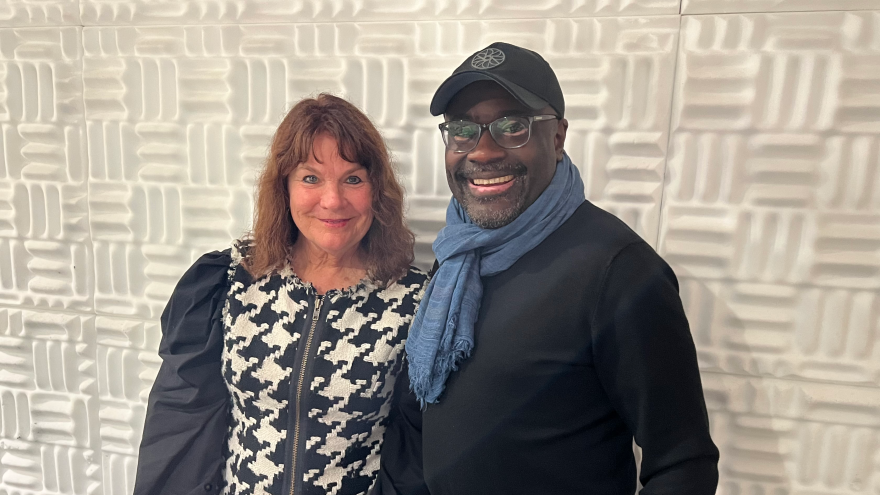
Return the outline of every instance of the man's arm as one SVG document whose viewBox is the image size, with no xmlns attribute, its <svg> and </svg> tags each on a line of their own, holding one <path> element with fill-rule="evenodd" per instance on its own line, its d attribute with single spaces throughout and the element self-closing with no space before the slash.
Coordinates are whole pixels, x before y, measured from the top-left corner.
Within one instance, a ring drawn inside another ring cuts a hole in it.
<svg viewBox="0 0 880 495">
<path fill-rule="evenodd" d="M 670 267 L 646 243 L 638 242 L 623 248 L 608 266 L 593 318 L 592 332 L 595 365 L 601 381 L 614 407 L 628 425 L 643 453 L 640 478 L 643 485 L 642 495 L 713 495 L 718 483 L 718 451 L 710 437 L 708 419 L 693 341 L 679 295 L 677 281 Z"/>
<path fill-rule="evenodd" d="M 394 393 L 395 397 L 381 451 L 380 472 L 370 495 L 425 495 L 429 493 L 423 479 L 422 462 L 422 414 L 418 401 L 409 386 L 408 366 L 406 362 L 396 380 Z"/>
</svg>

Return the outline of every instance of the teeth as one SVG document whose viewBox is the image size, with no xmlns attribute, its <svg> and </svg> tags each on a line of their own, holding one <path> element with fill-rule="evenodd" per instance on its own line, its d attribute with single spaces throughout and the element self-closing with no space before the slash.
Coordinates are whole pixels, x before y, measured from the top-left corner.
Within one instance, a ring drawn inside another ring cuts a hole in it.
<svg viewBox="0 0 880 495">
<path fill-rule="evenodd" d="M 473 184 L 478 185 L 490 185 L 504 183 L 514 179 L 514 175 L 508 175 L 506 176 L 489 179 L 472 179 Z"/>
</svg>

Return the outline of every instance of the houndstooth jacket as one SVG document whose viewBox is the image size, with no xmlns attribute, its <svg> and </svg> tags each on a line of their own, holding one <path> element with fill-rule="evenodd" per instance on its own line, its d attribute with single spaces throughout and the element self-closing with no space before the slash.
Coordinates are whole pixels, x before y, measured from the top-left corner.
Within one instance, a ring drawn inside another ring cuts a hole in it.
<svg viewBox="0 0 880 495">
<path fill-rule="evenodd" d="M 427 275 L 413 267 L 400 281 L 382 289 L 367 281 L 345 290 L 332 290 L 321 296 L 311 285 L 299 279 L 288 266 L 276 274 L 253 280 L 241 264 L 243 252 L 238 244 L 232 248 L 228 290 L 222 312 L 223 330 L 222 373 L 231 398 L 231 416 L 225 454 L 223 493 L 231 495 L 272 494 L 320 495 L 329 494 L 347 495 L 366 493 L 376 478 L 379 467 L 379 453 L 390 408 L 395 379 L 402 366 L 406 333 L 426 286 Z"/>
</svg>

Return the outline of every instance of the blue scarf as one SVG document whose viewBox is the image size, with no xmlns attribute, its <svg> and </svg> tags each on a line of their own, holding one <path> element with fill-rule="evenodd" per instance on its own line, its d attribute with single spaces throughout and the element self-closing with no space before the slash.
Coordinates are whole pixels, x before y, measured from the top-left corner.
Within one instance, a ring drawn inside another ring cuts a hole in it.
<svg viewBox="0 0 880 495">
<path fill-rule="evenodd" d="M 456 199 L 452 199 L 447 210 L 447 224 L 439 233 L 433 245 L 433 249 L 440 266 L 429 283 L 411 327 L 406 345 L 411 387 L 422 405 L 436 402 L 443 390 L 449 374 L 457 368 L 460 361 L 469 357 L 473 348 L 475 323 L 479 312 L 483 290 L 481 277 L 494 275 L 506 270 L 520 258 L 539 244 L 564 223 L 585 200 L 584 186 L 578 170 L 566 155 L 557 165 L 552 181 L 536 201 L 508 225 L 495 229 L 483 229 L 473 223 Z"/>
</svg>

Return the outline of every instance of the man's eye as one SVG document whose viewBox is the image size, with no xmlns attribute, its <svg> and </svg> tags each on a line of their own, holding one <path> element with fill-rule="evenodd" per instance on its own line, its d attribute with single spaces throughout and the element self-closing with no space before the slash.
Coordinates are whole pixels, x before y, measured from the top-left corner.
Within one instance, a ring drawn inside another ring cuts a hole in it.
<svg viewBox="0 0 880 495">
<path fill-rule="evenodd" d="M 359 184 L 363 182 L 361 178 L 356 176 L 349 176 L 346 180 L 347 185 L 348 184 Z"/>
<path fill-rule="evenodd" d="M 314 184 L 318 182 L 318 178 L 314 175 L 307 175 L 302 178 L 302 181 L 308 184 Z"/>
<path fill-rule="evenodd" d="M 506 134 L 515 134 L 523 132 L 526 128 L 521 122 L 514 120 L 509 120 L 500 123 L 499 127 L 502 132 Z"/>
<path fill-rule="evenodd" d="M 474 126 L 458 125 L 450 126 L 449 132 L 454 138 L 461 139 L 469 139 L 473 138 L 476 134 L 476 130 Z"/>
</svg>

